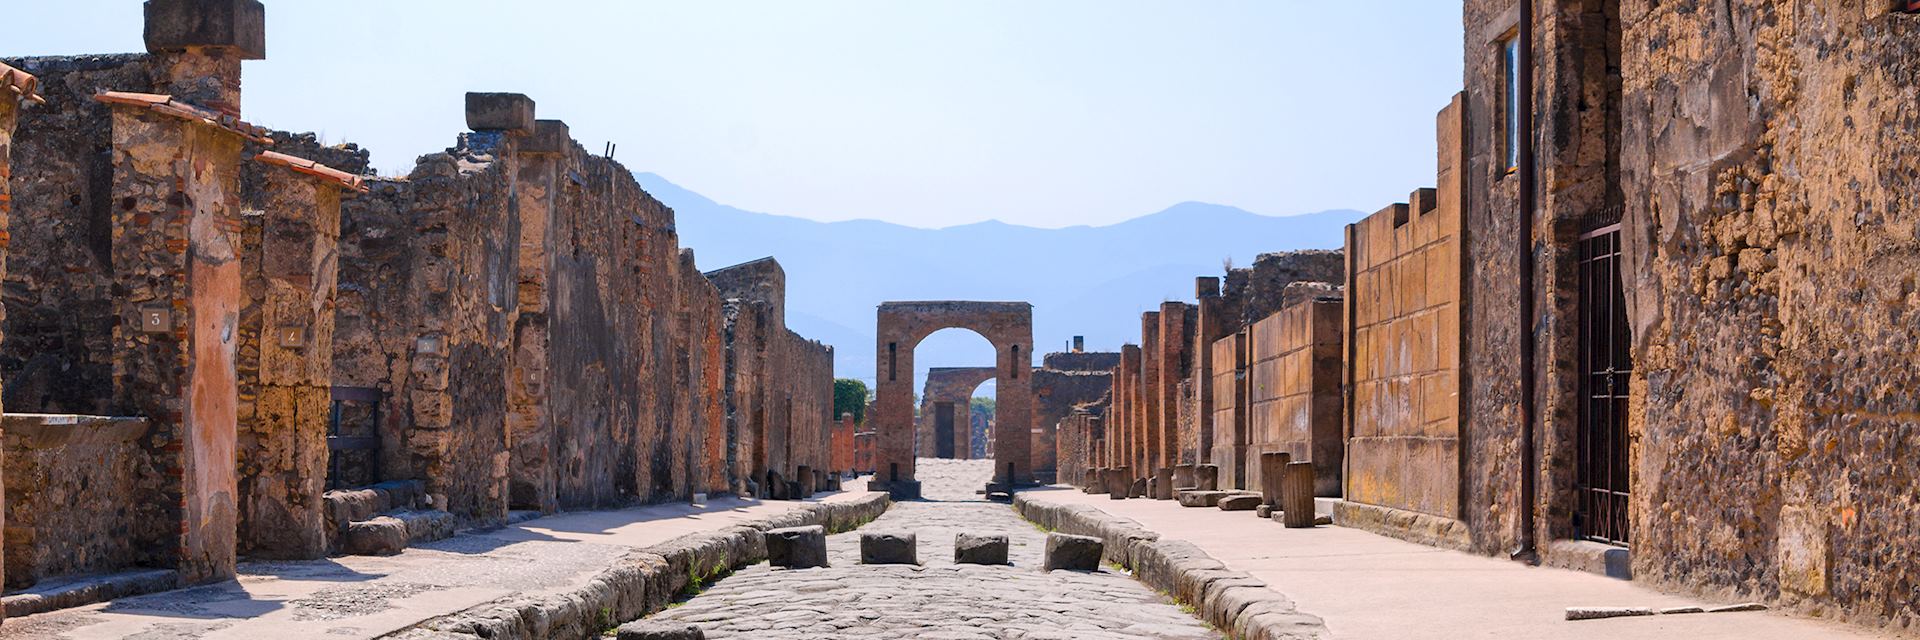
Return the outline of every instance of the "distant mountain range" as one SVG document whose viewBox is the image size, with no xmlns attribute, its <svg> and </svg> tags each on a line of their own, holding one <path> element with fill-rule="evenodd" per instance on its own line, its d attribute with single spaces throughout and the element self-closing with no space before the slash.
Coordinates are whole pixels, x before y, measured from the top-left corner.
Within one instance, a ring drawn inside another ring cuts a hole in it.
<svg viewBox="0 0 1920 640">
<path fill-rule="evenodd" d="M 1116 350 L 1122 343 L 1139 340 L 1139 313 L 1168 300 L 1192 300 L 1194 277 L 1221 274 L 1225 264 L 1248 265 L 1258 253 L 1311 248 L 1340 248 L 1344 226 L 1364 215 L 1348 209 L 1280 217 L 1260 215 L 1229 206 L 1189 202 L 1116 224 L 1044 229 L 991 221 L 933 230 L 869 220 L 824 223 L 795 217 L 753 212 L 724 205 L 647 172 L 635 176 L 647 191 L 674 209 L 682 246 L 694 248 L 701 269 L 710 270 L 770 255 L 782 264 L 788 277 L 787 316 L 790 328 L 836 347 L 836 375 L 873 381 L 875 307 L 889 300 L 1006 300 L 1034 304 L 1035 355 L 1061 350 L 1073 335 L 1085 335 L 1089 350 Z M 961 330 L 930 336 L 915 353 L 921 381 L 928 366 L 981 366 L 992 354 L 985 341 Z"/>
</svg>

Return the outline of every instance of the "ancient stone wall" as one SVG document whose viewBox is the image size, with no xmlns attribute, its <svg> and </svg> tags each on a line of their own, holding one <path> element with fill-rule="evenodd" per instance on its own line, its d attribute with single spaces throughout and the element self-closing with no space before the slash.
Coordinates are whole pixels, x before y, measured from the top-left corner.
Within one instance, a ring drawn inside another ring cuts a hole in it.
<svg viewBox="0 0 1920 640">
<path fill-rule="evenodd" d="M 1347 253 L 1353 264 L 1345 289 L 1349 308 L 1344 340 L 1349 344 L 1346 375 L 1349 389 L 1346 498 L 1353 501 L 1451 518 L 1460 518 L 1460 388 L 1462 375 L 1459 351 L 1462 307 L 1461 218 L 1458 184 L 1448 178 L 1457 175 L 1457 137 L 1446 134 L 1465 126 L 1457 103 L 1441 113 L 1441 188 L 1416 190 L 1406 203 L 1393 204 L 1349 227 Z"/>
<path fill-rule="evenodd" d="M 1119 352 L 1105 352 L 1073 351 L 1071 352 L 1051 352 L 1043 355 L 1041 368 L 1063 371 L 1110 371 L 1119 365 Z"/>
<path fill-rule="evenodd" d="M 1239 463 L 1246 471 L 1247 487 L 1261 487 L 1260 453 L 1288 452 L 1293 462 L 1314 462 L 1315 495 L 1326 497 L 1342 496 L 1342 468 L 1345 462 L 1344 405 L 1341 376 L 1344 357 L 1342 338 L 1343 313 L 1340 299 L 1334 295 L 1299 302 L 1249 327 L 1245 337 L 1250 346 L 1246 381 L 1249 443 Z"/>
<path fill-rule="evenodd" d="M 1218 467 L 1217 476 L 1219 487 L 1243 489 L 1260 486 L 1253 471 L 1258 468 L 1257 457 L 1248 453 L 1252 440 L 1249 425 L 1249 403 L 1252 395 L 1248 389 L 1246 343 L 1248 336 L 1244 329 L 1227 335 L 1209 345 L 1209 367 L 1212 414 L 1211 419 L 1216 445 L 1211 460 Z"/>
<path fill-rule="evenodd" d="M 113 329 L 119 320 L 113 299 L 112 244 L 112 143 L 111 108 L 91 97 L 109 90 L 150 91 L 156 84 L 157 63 L 147 54 L 12 59 L 6 62 L 38 76 L 47 104 L 20 111 L 10 179 L 14 206 L 7 230 L 14 250 L 7 256 L 5 340 L 0 342 L 0 375 L 5 377 L 5 407 L 16 412 L 108 414 L 111 398 Z M 37 247 L 60 248 L 56 251 L 25 251 Z"/>
<path fill-rule="evenodd" d="M 1920 445 L 1914 408 L 1920 406 L 1920 300 L 1914 276 L 1920 269 L 1920 16 L 1893 12 L 1885 3 L 1783 3 L 1743 0 L 1707 12 L 1639 0 L 1625 0 L 1618 11 L 1624 28 L 1623 189 L 1627 195 L 1625 293 L 1635 349 L 1629 430 L 1633 435 L 1633 559 L 1635 578 L 1663 584 L 1723 588 L 1828 613 L 1912 626 L 1920 617 L 1913 591 L 1920 569 L 1912 561 L 1915 469 L 1905 453 Z"/>
<path fill-rule="evenodd" d="M 706 276 L 726 301 L 723 321 L 725 346 L 727 417 L 735 470 L 742 482 L 750 478 L 762 496 L 788 497 L 784 487 L 768 486 L 768 478 L 776 477 L 782 482 L 801 481 L 806 488 L 815 486 L 813 478 L 802 481 L 802 466 L 808 473 L 829 471 L 832 464 L 832 347 L 805 338 L 783 326 L 785 272 L 773 258 L 765 258 L 708 272 Z"/>
<path fill-rule="evenodd" d="M 177 533 L 178 523 L 150 517 L 147 505 L 164 498 L 161 485 L 141 476 L 150 456 L 139 440 L 148 426 L 139 420 L 114 424 L 45 422 L 23 418 L 6 420 L 0 475 L 6 478 L 5 588 L 20 589 L 47 578 L 86 573 L 104 573 L 143 565 L 152 566 L 165 562 L 164 548 Z"/>
<path fill-rule="evenodd" d="M 1032 371 L 1032 387 L 1035 398 L 1034 419 L 1031 453 L 1035 473 L 1045 482 L 1064 481 L 1056 474 L 1067 471 L 1058 465 L 1069 459 L 1085 459 L 1085 452 L 1069 453 L 1057 450 L 1063 421 L 1070 416 L 1096 408 L 1111 391 L 1113 384 L 1113 371 L 1062 370 L 1042 367 Z M 1104 354 L 1102 360 L 1117 361 L 1119 353 Z M 1056 361 L 1052 356 L 1062 354 L 1049 354 L 1043 361 Z"/>
<path fill-rule="evenodd" d="M 243 167 L 241 183 L 244 206 L 241 235 L 243 296 L 238 335 L 238 358 L 239 553 L 251 557 L 295 559 L 323 557 L 329 549 L 321 496 L 328 474 L 327 436 L 331 399 L 334 294 L 338 267 L 338 231 L 342 190 L 358 191 L 358 178 L 316 165 L 292 155 L 319 145 L 311 139 L 275 134 L 276 151 L 250 150 L 256 158 Z"/>
</svg>

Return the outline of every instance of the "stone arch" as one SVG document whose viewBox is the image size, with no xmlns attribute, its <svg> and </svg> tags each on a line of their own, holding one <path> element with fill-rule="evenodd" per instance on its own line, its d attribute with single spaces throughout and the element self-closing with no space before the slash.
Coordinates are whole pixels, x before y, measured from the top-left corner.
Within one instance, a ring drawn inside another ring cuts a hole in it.
<svg viewBox="0 0 1920 640">
<path fill-rule="evenodd" d="M 917 302 L 886 302 L 878 307 L 876 338 L 876 418 L 879 458 L 872 488 L 888 490 L 897 498 L 918 498 L 919 484 L 914 473 L 915 429 L 912 401 L 914 386 L 913 351 L 926 336 L 946 328 L 963 328 L 981 335 L 995 350 L 996 418 L 994 427 L 996 482 L 1018 485 L 1033 482 L 1029 457 L 1031 418 L 1032 305 L 1022 302 L 921 301 Z"/>
<path fill-rule="evenodd" d="M 970 432 L 962 418 L 970 415 L 969 407 L 976 388 L 987 381 L 997 378 L 999 368 L 994 366 L 976 367 L 931 368 L 921 396 L 922 400 L 917 426 L 916 457 L 941 457 L 938 453 L 945 448 L 939 440 L 936 427 L 940 422 L 939 411 L 948 407 L 955 425 L 955 431 L 948 435 L 951 454 L 947 456 L 956 459 L 969 459 L 971 448 Z"/>
</svg>

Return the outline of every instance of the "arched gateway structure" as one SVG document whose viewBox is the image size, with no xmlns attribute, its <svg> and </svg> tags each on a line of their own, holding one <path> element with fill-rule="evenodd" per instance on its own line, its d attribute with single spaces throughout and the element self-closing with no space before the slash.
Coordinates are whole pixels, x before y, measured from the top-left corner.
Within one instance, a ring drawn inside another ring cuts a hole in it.
<svg viewBox="0 0 1920 640">
<path fill-rule="evenodd" d="M 920 488 L 914 472 L 915 450 L 915 424 L 913 406 L 914 376 L 913 353 L 922 338 L 947 327 L 971 330 L 990 341 L 996 353 L 996 418 L 994 426 L 996 483 L 1029 484 L 1033 481 L 1029 457 L 1031 422 L 1032 305 L 1022 302 L 922 301 L 918 302 L 885 302 L 877 310 L 876 414 L 879 440 L 876 476 L 869 488 L 889 491 L 897 499 L 918 498 Z"/>
<path fill-rule="evenodd" d="M 979 367 L 931 368 L 921 395 L 920 413 L 917 422 L 917 456 L 929 458 L 972 459 L 971 400 L 976 388 L 985 382 L 996 378 L 1001 370 L 998 366 Z"/>
</svg>

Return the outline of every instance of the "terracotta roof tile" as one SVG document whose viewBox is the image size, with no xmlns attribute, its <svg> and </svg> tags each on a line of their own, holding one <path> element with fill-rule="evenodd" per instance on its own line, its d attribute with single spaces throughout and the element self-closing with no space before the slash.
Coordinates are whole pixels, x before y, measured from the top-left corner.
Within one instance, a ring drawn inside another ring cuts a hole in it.
<svg viewBox="0 0 1920 640">
<path fill-rule="evenodd" d="M 329 167 L 314 161 L 273 151 L 262 151 L 255 159 L 262 162 L 288 167 L 296 172 L 335 182 L 348 189 L 363 192 L 369 191 L 361 177 Z"/>
<path fill-rule="evenodd" d="M 219 113 L 213 110 L 176 100 L 171 95 L 128 92 L 111 91 L 98 94 L 93 99 L 105 103 L 143 107 L 156 112 L 218 127 L 240 135 L 254 142 L 271 145 L 272 141 L 265 129 L 243 121 L 233 116 Z"/>
<path fill-rule="evenodd" d="M 0 62 L 0 86 L 9 92 L 23 99 L 37 103 L 44 103 L 44 99 L 37 94 L 37 79 L 32 75 Z"/>
</svg>

